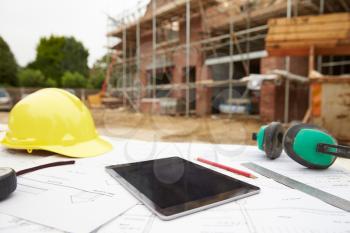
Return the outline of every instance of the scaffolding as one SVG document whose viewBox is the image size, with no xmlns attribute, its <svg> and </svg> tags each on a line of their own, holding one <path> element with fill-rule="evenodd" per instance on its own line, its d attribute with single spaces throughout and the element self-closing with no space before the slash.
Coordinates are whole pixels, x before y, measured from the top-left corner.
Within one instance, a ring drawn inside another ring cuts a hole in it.
<svg viewBox="0 0 350 233">
<path fill-rule="evenodd" d="M 262 0 L 258 1 L 246 0 L 235 1 L 229 0 L 154 0 L 148 2 L 141 2 L 130 11 L 126 11 L 116 17 L 109 17 L 108 36 L 121 39 L 118 43 L 108 44 L 110 65 L 108 91 L 123 98 L 123 104 L 132 106 L 136 111 L 140 111 L 140 103 L 145 97 L 152 102 L 152 109 L 157 108 L 158 98 L 172 97 L 182 100 L 183 112 L 187 117 L 194 112 L 197 97 L 196 90 L 208 90 L 227 102 L 239 97 L 245 97 L 247 93 L 245 89 L 246 82 L 239 79 L 245 76 L 259 72 L 256 60 L 267 56 L 265 49 L 265 39 L 268 29 L 267 22 L 270 17 L 290 17 L 302 15 L 321 14 L 336 11 L 349 11 L 349 4 L 344 1 L 333 1 L 331 5 L 323 0 Z M 345 59 L 335 61 L 331 58 L 323 58 L 319 57 L 317 61 L 318 70 L 335 66 L 346 66 L 350 64 Z M 285 98 L 284 120 L 288 123 L 289 83 L 287 79 L 285 87 Z M 286 57 L 285 68 L 288 73 L 290 66 L 290 58 Z M 209 80 L 207 74 L 209 67 L 214 78 Z"/>
</svg>

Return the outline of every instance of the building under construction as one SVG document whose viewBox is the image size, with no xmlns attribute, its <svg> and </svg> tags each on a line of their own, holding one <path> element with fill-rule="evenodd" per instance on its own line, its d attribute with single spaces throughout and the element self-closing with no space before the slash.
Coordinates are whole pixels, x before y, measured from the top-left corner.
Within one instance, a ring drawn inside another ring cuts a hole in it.
<svg viewBox="0 0 350 233">
<path fill-rule="evenodd" d="M 281 120 L 302 119 L 308 112 L 310 106 L 309 93 L 309 78 L 315 70 L 325 75 L 338 75 L 350 73 L 350 13 L 350 3 L 344 0 L 186 0 L 153 0 L 115 17 L 110 17 L 109 30 L 109 67 L 107 75 L 108 85 L 108 92 L 123 99 L 124 105 L 129 105 L 137 111 L 170 114 L 192 114 L 203 115 L 221 112 L 236 113 L 260 114 L 263 120 Z M 111 38 L 119 38 L 118 42 L 113 44 Z"/>
</svg>

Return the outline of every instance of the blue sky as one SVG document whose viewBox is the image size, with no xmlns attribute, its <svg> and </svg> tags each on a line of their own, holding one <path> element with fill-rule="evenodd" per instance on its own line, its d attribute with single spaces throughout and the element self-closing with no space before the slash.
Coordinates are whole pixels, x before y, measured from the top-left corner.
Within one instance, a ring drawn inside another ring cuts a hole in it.
<svg viewBox="0 0 350 233">
<path fill-rule="evenodd" d="M 116 16 L 124 10 L 136 6 L 139 0 L 0 0 L 0 35 L 6 40 L 14 54 L 18 63 L 23 66 L 35 59 L 35 49 L 40 37 L 44 36 L 48 36 L 52 34 L 69 36 L 73 36 L 82 42 L 89 51 L 89 65 L 91 66 L 95 60 L 105 54 L 107 39 L 106 40 L 107 25 L 106 14 Z"/>
</svg>

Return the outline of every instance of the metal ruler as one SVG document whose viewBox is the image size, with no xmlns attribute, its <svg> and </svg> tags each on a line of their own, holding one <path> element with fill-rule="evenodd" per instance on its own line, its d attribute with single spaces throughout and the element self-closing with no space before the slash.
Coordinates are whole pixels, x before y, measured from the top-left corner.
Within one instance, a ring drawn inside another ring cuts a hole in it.
<svg viewBox="0 0 350 233">
<path fill-rule="evenodd" d="M 306 184 L 290 178 L 282 175 L 273 171 L 258 165 L 254 163 L 243 163 L 242 165 L 264 176 L 272 179 L 279 183 L 294 189 L 298 190 L 325 202 L 333 206 L 346 211 L 350 213 L 350 201 L 347 200 L 334 195 L 316 188 Z"/>
</svg>

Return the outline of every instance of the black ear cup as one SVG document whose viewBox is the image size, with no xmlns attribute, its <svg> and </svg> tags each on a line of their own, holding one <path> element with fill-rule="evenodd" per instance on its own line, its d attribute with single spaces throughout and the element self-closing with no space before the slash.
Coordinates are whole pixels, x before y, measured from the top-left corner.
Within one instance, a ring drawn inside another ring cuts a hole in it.
<svg viewBox="0 0 350 233">
<path fill-rule="evenodd" d="M 282 153 L 283 147 L 282 140 L 283 142 L 284 129 L 281 123 L 277 122 L 271 122 L 266 128 L 264 134 L 264 139 L 263 146 L 267 157 L 271 159 L 275 159 L 279 157 Z"/>
<path fill-rule="evenodd" d="M 315 125 L 309 124 L 300 123 L 290 127 L 286 132 L 283 139 L 283 145 L 284 149 L 288 156 L 298 163 L 306 167 L 314 169 L 324 169 L 330 166 L 330 165 L 326 166 L 322 166 L 313 164 L 301 158 L 295 151 L 293 146 L 294 142 L 294 140 L 296 137 L 299 131 L 303 129 L 316 129 L 320 131 L 327 132 L 323 129 L 322 129 Z"/>
<path fill-rule="evenodd" d="M 303 161 L 300 161 L 300 160 L 299 156 L 297 156 L 294 150 L 293 145 L 294 139 L 297 134 L 301 129 L 306 128 L 313 128 L 315 127 L 313 125 L 305 124 L 300 123 L 302 124 L 296 124 L 288 128 L 284 136 L 283 141 L 283 146 L 285 151 L 287 155 L 297 162 L 299 163 L 303 163 Z"/>
</svg>

